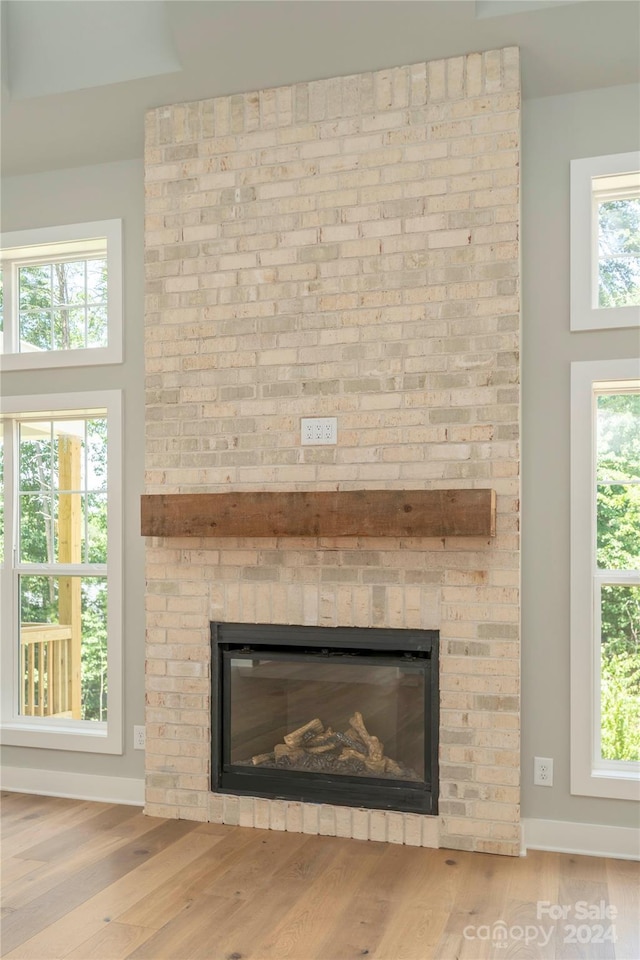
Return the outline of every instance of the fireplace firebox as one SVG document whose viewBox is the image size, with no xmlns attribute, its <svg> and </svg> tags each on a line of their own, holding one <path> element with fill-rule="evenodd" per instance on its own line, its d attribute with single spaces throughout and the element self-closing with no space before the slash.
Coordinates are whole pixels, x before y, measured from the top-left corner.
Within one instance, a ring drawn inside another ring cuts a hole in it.
<svg viewBox="0 0 640 960">
<path fill-rule="evenodd" d="M 216 792 L 432 814 L 437 813 L 439 704 L 438 681 L 438 631 L 426 630 L 326 627 L 212 622 L 211 626 L 212 666 L 212 790 Z"/>
</svg>

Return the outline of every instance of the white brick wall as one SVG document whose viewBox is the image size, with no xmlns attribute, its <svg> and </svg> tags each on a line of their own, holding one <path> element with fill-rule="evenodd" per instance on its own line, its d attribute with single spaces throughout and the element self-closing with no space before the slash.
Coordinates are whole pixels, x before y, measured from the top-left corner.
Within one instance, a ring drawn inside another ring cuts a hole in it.
<svg viewBox="0 0 640 960">
<path fill-rule="evenodd" d="M 497 537 L 483 539 L 189 540 L 149 541 L 147 552 L 147 808 L 150 813 L 451 847 L 514 854 L 519 853 L 519 264 L 518 260 L 519 106 L 518 50 L 510 49 L 159 109 L 146 115 L 146 260 L 147 493 L 225 490 L 492 487 L 498 492 Z M 212 797 L 209 791 L 209 673 L 208 620 L 434 628 L 441 631 L 441 796 L 439 821 L 325 807 Z M 300 417 L 337 416 L 339 441 L 336 447 L 300 447 Z"/>
</svg>

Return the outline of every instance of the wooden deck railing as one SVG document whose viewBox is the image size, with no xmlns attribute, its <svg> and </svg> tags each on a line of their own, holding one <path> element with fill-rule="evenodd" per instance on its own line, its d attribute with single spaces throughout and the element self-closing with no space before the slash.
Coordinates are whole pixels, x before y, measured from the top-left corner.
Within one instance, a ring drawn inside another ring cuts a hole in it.
<svg viewBox="0 0 640 960">
<path fill-rule="evenodd" d="M 72 648 L 72 625 L 37 623 L 22 623 L 21 628 L 21 714 L 27 716 L 72 716 L 73 691 Z"/>
</svg>

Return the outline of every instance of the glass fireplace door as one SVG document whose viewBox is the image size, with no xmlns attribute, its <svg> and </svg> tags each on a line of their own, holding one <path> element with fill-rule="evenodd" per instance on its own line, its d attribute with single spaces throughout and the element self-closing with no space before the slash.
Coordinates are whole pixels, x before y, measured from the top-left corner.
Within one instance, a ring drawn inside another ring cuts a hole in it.
<svg viewBox="0 0 640 960">
<path fill-rule="evenodd" d="M 423 662 L 409 658 L 286 653 L 243 653 L 228 650 L 224 655 L 223 682 L 228 710 L 228 736 L 223 746 L 223 766 L 256 771 L 284 772 L 416 782 L 425 781 L 425 675 Z"/>
</svg>

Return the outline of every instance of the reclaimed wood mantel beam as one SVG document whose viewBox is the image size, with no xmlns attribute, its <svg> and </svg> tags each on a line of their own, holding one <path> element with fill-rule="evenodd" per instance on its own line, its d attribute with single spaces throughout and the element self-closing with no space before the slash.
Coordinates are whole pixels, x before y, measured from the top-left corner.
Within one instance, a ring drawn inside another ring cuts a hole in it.
<svg viewBox="0 0 640 960">
<path fill-rule="evenodd" d="M 143 495 L 141 499 L 142 536 L 163 537 L 438 537 L 464 536 L 487 537 L 495 536 L 495 491 L 488 489 L 450 490 L 374 490 L 311 492 L 253 492 Z"/>
</svg>

